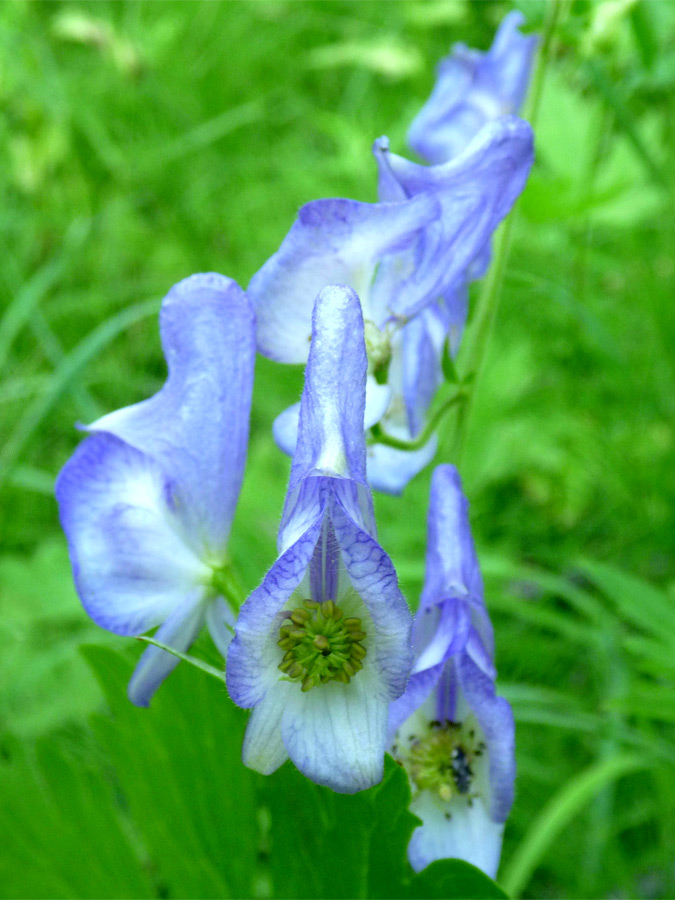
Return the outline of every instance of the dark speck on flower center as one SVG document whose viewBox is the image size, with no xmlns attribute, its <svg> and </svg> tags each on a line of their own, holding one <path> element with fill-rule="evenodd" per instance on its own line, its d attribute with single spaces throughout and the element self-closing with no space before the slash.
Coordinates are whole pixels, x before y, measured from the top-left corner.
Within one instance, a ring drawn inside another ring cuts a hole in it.
<svg viewBox="0 0 675 900">
<path fill-rule="evenodd" d="M 428 790 L 438 795 L 440 799 L 447 802 L 457 795 L 468 797 L 474 776 L 473 766 L 475 759 L 481 755 L 485 748 L 483 742 L 475 743 L 473 730 L 466 735 L 463 728 L 455 722 L 446 721 L 443 725 L 437 722 L 432 723 L 431 731 L 422 739 L 415 739 L 410 747 L 407 763 L 411 778 L 419 790 Z"/>
</svg>

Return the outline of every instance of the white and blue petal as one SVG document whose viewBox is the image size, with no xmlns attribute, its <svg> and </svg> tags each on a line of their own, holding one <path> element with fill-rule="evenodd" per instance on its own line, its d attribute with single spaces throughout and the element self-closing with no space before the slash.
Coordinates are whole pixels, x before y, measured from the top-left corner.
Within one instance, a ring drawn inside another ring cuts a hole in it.
<svg viewBox="0 0 675 900">
<path fill-rule="evenodd" d="M 253 308 L 241 289 L 233 280 L 213 273 L 192 276 L 175 285 L 163 301 L 160 317 L 161 338 L 169 372 L 165 386 L 150 399 L 106 415 L 88 427 L 90 432 L 109 432 L 154 459 L 171 482 L 189 540 L 198 544 L 200 553 L 219 562 L 224 553 L 243 475 L 247 448 L 255 350 Z"/>
<path fill-rule="evenodd" d="M 299 433 L 292 464 L 289 491 L 293 490 L 301 480 L 312 474 L 335 475 L 349 478 L 366 486 L 364 430 L 365 396 L 367 364 L 362 311 L 357 294 L 346 285 L 331 285 L 323 288 L 315 298 L 312 320 L 312 337 L 299 416 Z"/>
<path fill-rule="evenodd" d="M 257 338 L 259 351 L 274 360 L 290 363 L 306 362 L 312 330 L 312 311 L 316 297 L 323 287 L 330 284 L 347 284 L 355 290 L 363 303 L 365 318 L 372 318 L 368 298 L 372 278 L 381 259 L 414 243 L 420 229 L 440 213 L 434 197 L 430 194 L 401 202 L 369 204 L 346 199 L 329 199 L 313 201 L 302 207 L 294 224 L 279 249 L 251 279 L 248 291 L 256 310 L 258 327 Z"/>
<path fill-rule="evenodd" d="M 436 859 L 456 857 L 469 861 L 493 877 L 498 867 L 503 827 L 513 801 L 515 775 L 514 720 L 508 701 L 496 696 L 492 628 L 484 605 L 482 583 L 468 518 L 468 505 L 455 467 L 444 465 L 433 471 L 429 518 L 425 585 L 413 629 L 415 664 L 405 693 L 390 706 L 388 733 L 393 752 L 409 770 L 413 788 L 412 809 L 424 823 L 414 831 L 408 850 L 412 866 L 418 871 Z M 447 756 L 447 765 L 434 774 L 439 749 Z M 432 753 L 425 765 L 423 782 L 416 767 L 425 753 Z M 463 760 L 457 774 L 455 759 Z"/>
<path fill-rule="evenodd" d="M 278 539 L 280 554 L 260 586 L 243 605 L 228 654 L 226 678 L 231 698 L 242 707 L 254 707 L 244 746 L 244 763 L 268 774 L 288 756 L 298 768 L 315 781 L 342 792 L 354 792 L 369 787 L 381 779 L 389 703 L 403 692 L 412 662 L 410 642 L 411 619 L 392 564 L 376 540 L 371 496 L 366 481 L 364 418 L 367 364 L 363 318 L 358 296 L 348 286 L 329 286 L 320 292 L 314 307 L 312 337 L 300 407 L 291 476 Z M 312 681 L 313 669 L 286 676 L 282 665 L 286 651 L 280 645 L 280 627 L 290 612 L 307 601 L 297 627 L 314 615 L 332 620 L 333 603 L 337 606 L 335 622 L 346 622 L 343 641 L 356 623 L 361 654 L 329 679 Z"/>
<path fill-rule="evenodd" d="M 205 610 L 207 602 L 202 591 L 196 590 L 184 597 L 181 603 L 168 617 L 154 636 L 157 641 L 180 652 L 186 652 L 196 639 L 204 622 Z M 128 687 L 128 698 L 137 706 L 148 706 L 153 695 L 162 682 L 180 662 L 179 658 L 158 647 L 152 645 L 147 647 L 134 671 Z"/>
<path fill-rule="evenodd" d="M 137 635 L 160 625 L 156 639 L 184 652 L 194 640 L 206 618 L 219 649 L 226 650 L 233 614 L 212 587 L 213 565 L 222 564 L 245 462 L 254 360 L 254 317 L 252 307 L 239 287 L 229 279 L 214 274 L 194 276 L 175 286 L 164 300 L 160 317 L 162 341 L 169 371 L 165 385 L 153 398 L 102 417 L 87 429 L 90 433 L 60 473 L 56 486 L 62 524 L 67 536 L 76 585 L 85 609 L 98 624 L 119 634 Z M 151 647 L 143 655 L 129 688 L 131 700 L 145 706 L 158 685 L 177 663 L 175 656 Z"/>
<path fill-rule="evenodd" d="M 277 416 L 273 424 L 273 435 L 278 447 L 289 456 L 294 456 L 297 443 L 300 409 L 300 401 L 289 407 Z M 366 431 L 382 419 L 390 403 L 392 394 L 390 386 L 385 384 L 378 384 L 370 374 L 366 380 L 366 395 L 364 417 L 364 427 Z"/>
<path fill-rule="evenodd" d="M 291 759 L 301 772 L 317 783 L 325 785 L 340 793 L 352 793 L 369 788 L 382 779 L 387 720 L 387 705 L 378 694 L 378 685 L 365 667 L 348 686 L 332 682 L 303 695 L 297 687 L 295 693 L 288 696 L 288 705 L 282 720 L 282 739 Z"/>
<path fill-rule="evenodd" d="M 411 318 L 428 304 L 447 292 L 454 290 L 469 279 L 472 266 L 478 265 L 485 257 L 492 233 L 510 209 L 523 188 L 533 161 L 533 134 L 529 124 L 512 116 L 505 116 L 487 124 L 458 156 L 443 165 L 422 166 L 390 152 L 385 138 L 375 141 L 374 152 L 380 172 L 386 169 L 386 184 L 396 178 L 408 198 L 431 192 L 439 200 L 443 214 L 430 222 L 421 239 L 417 274 L 412 282 L 404 282 L 389 300 L 389 308 L 394 315 Z M 377 279 L 372 294 L 378 295 Z"/>
<path fill-rule="evenodd" d="M 509 703 L 503 698 L 496 696 L 494 682 L 467 654 L 459 657 L 457 664 L 461 690 L 483 733 L 489 760 L 489 797 L 488 810 L 492 820 L 503 823 L 507 818 L 513 802 L 516 770 L 515 755 L 515 727 L 513 713 Z"/>
<path fill-rule="evenodd" d="M 307 517 L 307 530 L 298 536 L 297 540 L 281 554 L 265 576 L 262 583 L 249 597 L 240 610 L 235 629 L 235 636 L 228 649 L 226 673 L 227 690 L 232 700 L 242 708 L 251 708 L 260 702 L 279 680 L 280 675 L 278 667 L 281 658 L 277 644 L 282 610 L 305 577 L 322 529 L 327 493 L 322 490 L 314 518 Z"/>
<path fill-rule="evenodd" d="M 462 490 L 460 477 L 455 467 L 450 465 L 442 465 L 435 468 L 432 478 L 428 519 L 428 534 L 425 583 L 421 602 L 422 606 L 436 603 L 440 597 L 454 596 L 460 598 L 469 598 L 471 603 L 483 605 L 482 596 L 483 590 L 481 573 L 470 529 L 468 514 L 468 502 Z"/>
<path fill-rule="evenodd" d="M 496 877 L 499 864 L 504 826 L 502 822 L 495 822 L 479 797 L 472 801 L 472 805 L 456 805 L 448 815 L 448 805 L 428 791 L 422 791 L 414 798 L 410 807 L 411 811 L 421 819 L 423 824 L 415 829 L 409 843 L 408 854 L 411 865 L 415 871 L 420 871 L 432 862 L 440 859 L 455 858 L 464 860 L 479 868 L 492 878 Z"/>
<path fill-rule="evenodd" d="M 432 164 L 441 164 L 457 155 L 487 122 L 500 116 L 519 112 L 526 93 L 537 37 L 523 35 L 517 30 L 524 20 L 521 13 L 513 11 L 505 17 L 496 35 L 491 49 L 486 53 L 473 50 L 460 43 L 454 45 L 449 56 L 439 62 L 436 82 L 431 95 L 412 123 L 408 135 L 408 143 L 418 154 Z"/>
<path fill-rule="evenodd" d="M 100 626 L 121 635 L 137 635 L 157 626 L 199 586 L 206 584 L 211 572 L 198 557 L 185 539 L 183 525 L 175 500 L 174 487 L 155 460 L 110 434 L 102 433 L 87 437 L 60 473 L 56 486 L 61 522 L 67 537 L 77 591 L 88 614 Z"/>
</svg>

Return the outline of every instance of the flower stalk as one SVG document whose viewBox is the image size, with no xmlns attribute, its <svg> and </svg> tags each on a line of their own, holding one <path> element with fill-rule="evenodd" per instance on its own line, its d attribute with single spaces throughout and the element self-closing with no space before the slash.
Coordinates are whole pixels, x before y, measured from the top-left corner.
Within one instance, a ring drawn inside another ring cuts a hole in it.
<svg viewBox="0 0 675 900">
<path fill-rule="evenodd" d="M 460 348 L 458 366 L 462 382 L 466 387 L 465 401 L 458 407 L 450 455 L 456 465 L 461 467 L 472 414 L 481 379 L 501 296 L 505 273 L 509 257 L 518 202 L 496 234 L 493 259 L 481 292 L 473 322 Z M 547 66 L 552 54 L 556 29 L 566 13 L 568 5 L 564 0 L 549 3 L 542 41 L 537 55 L 530 94 L 526 105 L 525 118 L 534 128 L 541 99 Z"/>
</svg>

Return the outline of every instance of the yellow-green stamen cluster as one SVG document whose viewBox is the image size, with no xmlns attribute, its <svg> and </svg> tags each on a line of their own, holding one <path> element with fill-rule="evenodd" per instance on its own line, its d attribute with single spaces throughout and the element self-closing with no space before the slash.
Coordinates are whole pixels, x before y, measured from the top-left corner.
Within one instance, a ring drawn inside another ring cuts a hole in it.
<svg viewBox="0 0 675 900">
<path fill-rule="evenodd" d="M 473 778 L 472 764 L 475 756 L 480 755 L 483 745 L 475 749 L 468 742 L 463 740 L 462 729 L 457 723 L 447 722 L 443 726 L 436 722 L 431 731 L 423 738 L 414 741 L 409 749 L 408 766 L 412 778 L 418 789 L 431 791 L 444 801 L 448 801 L 457 794 L 467 795 Z"/>
<path fill-rule="evenodd" d="M 308 691 L 313 687 L 335 680 L 347 684 L 363 666 L 366 650 L 362 643 L 366 636 L 360 617 L 344 617 L 342 610 L 330 599 L 321 603 L 306 599 L 302 605 L 287 613 L 281 627 L 278 645 L 285 653 L 278 668 L 291 680 L 301 682 L 303 691 Z"/>
</svg>

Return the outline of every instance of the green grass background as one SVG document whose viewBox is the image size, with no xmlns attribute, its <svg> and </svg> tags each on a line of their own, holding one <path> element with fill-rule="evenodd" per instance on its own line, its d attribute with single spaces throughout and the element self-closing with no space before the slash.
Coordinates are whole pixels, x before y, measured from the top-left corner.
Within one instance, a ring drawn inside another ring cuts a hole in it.
<svg viewBox="0 0 675 900">
<path fill-rule="evenodd" d="M 432 87 L 435 63 L 455 39 L 485 49 L 509 4 L 498 2 L 277 0 L 64 3 L 14 0 L 0 6 L 0 807 L 0 896 L 181 896 L 224 889 L 167 872 L 150 839 L 128 834 L 138 824 L 120 797 L 120 760 L 98 740 L 104 698 L 78 647 L 96 641 L 122 650 L 129 642 L 103 634 L 86 619 L 74 592 L 52 492 L 54 477 L 79 440 L 72 425 L 147 397 L 166 377 L 155 320 L 160 299 L 174 282 L 196 271 L 219 271 L 245 284 L 280 243 L 301 204 L 319 197 L 377 198 L 371 141 L 386 133 L 395 151 L 405 154 L 405 130 Z M 675 3 L 586 3 L 576 0 L 559 26 L 536 125 L 537 161 L 521 203 L 501 303 L 462 468 L 496 631 L 501 690 L 514 705 L 518 727 L 518 794 L 506 834 L 501 880 L 508 890 L 529 897 L 659 897 L 675 895 L 675 578 L 674 559 L 675 265 Z M 289 462 L 272 444 L 270 422 L 299 395 L 303 370 L 258 360 L 248 466 L 231 549 L 248 588 L 254 586 L 275 557 L 275 539 Z M 404 592 L 415 607 L 423 575 L 428 472 L 409 485 L 402 498 L 376 498 L 381 541 L 396 563 Z M 103 846 L 111 831 L 107 808 L 121 835 L 102 871 L 138 871 L 138 880 L 108 884 L 78 858 L 75 822 L 94 815 L 81 840 Z M 542 25 L 547 3 L 519 2 L 533 29 Z M 204 676 L 180 672 L 161 689 L 169 695 Z M 245 778 L 230 748 L 226 782 Z M 254 891 L 267 897 L 263 847 Z M 216 849 L 203 846 L 204 859 L 228 872 Z M 46 831 L 76 842 L 61 851 Z M 56 860 L 75 854 L 61 877 Z M 136 717 L 128 740 L 146 727 Z M 49 793 L 62 784 L 67 802 Z M 72 805 L 79 790 L 90 806 Z"/>
</svg>

